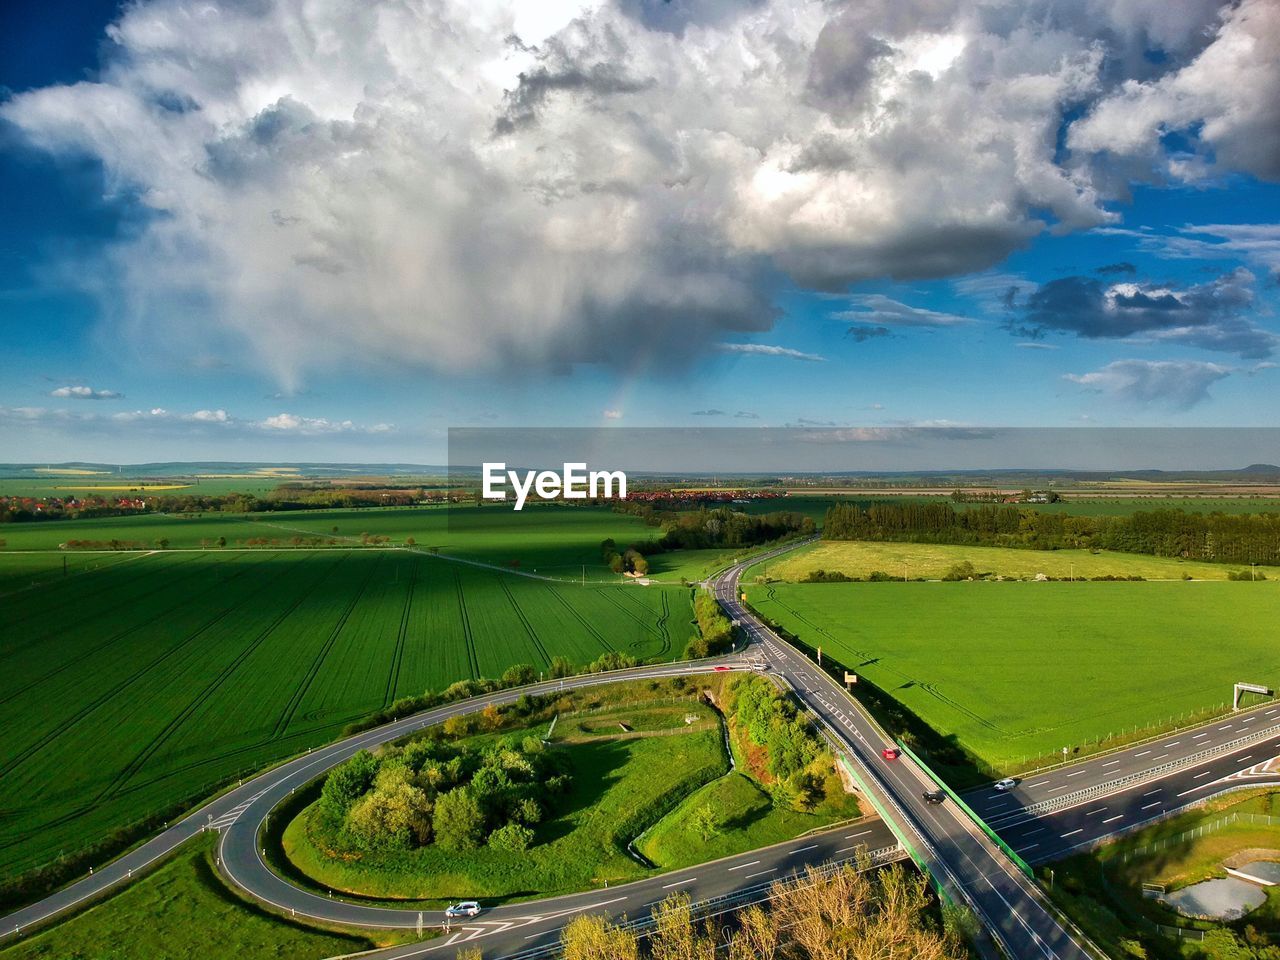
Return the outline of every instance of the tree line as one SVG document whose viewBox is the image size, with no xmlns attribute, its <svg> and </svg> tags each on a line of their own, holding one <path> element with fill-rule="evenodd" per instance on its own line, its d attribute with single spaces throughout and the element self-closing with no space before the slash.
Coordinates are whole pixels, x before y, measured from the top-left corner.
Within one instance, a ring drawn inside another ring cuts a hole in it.
<svg viewBox="0 0 1280 960">
<path fill-rule="evenodd" d="M 1098 549 L 1214 562 L 1280 564 L 1280 512 L 1250 514 L 1194 513 L 1178 509 L 1143 510 L 1126 516 L 1090 516 L 1042 512 L 1011 505 L 981 505 L 958 511 L 950 503 L 926 502 L 839 502 L 827 509 L 823 527 L 823 539 L 986 545 L 1050 550 L 1069 548 Z"/>
</svg>

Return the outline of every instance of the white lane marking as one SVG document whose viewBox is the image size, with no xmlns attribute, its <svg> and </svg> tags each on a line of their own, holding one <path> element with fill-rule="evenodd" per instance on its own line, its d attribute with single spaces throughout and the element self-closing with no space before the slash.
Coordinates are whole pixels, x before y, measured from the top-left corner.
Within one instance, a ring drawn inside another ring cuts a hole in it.
<svg viewBox="0 0 1280 960">
<path fill-rule="evenodd" d="M 1101 822 L 1104 824 L 1110 823 L 1123 818 L 1124 814 L 1120 814 L 1104 820 Z"/>
<path fill-rule="evenodd" d="M 1216 728 L 1220 731 L 1225 730 L 1232 728 L 1233 724 L 1228 723 L 1228 724 Z"/>
<path fill-rule="evenodd" d="M 1146 750 L 1141 752 L 1134 754 L 1134 758 L 1138 758 L 1147 755 L 1151 753 L 1151 750 Z"/>
<path fill-rule="evenodd" d="M 1153 762 L 1167 757 L 1170 755 L 1167 752 L 1152 758 Z"/>
<path fill-rule="evenodd" d="M 1176 740 L 1162 745 L 1166 748 L 1170 748 L 1174 746 L 1179 745 L 1181 741 L 1180 740 Z"/>
<path fill-rule="evenodd" d="M 1155 801 L 1141 807 L 1140 810 L 1146 810 L 1161 805 L 1164 801 Z"/>
<path fill-rule="evenodd" d="M 1077 829 L 1060 835 L 1063 839 L 1083 832 L 1083 828 L 1079 828 Z"/>
<path fill-rule="evenodd" d="M 1084 770 L 1079 770 L 1074 772 L 1066 774 L 1069 777 L 1074 777 L 1082 774 L 1088 771 Z"/>
<path fill-rule="evenodd" d="M 852 839 L 863 836 L 867 835 L 873 832 L 871 829 L 868 829 L 855 834 L 846 836 L 845 839 Z"/>
<path fill-rule="evenodd" d="M 763 871 L 756 872 L 751 874 L 744 875 L 744 879 L 749 879 L 754 877 L 761 876 L 774 872 L 775 872 L 776 868 L 770 868 Z"/>
<path fill-rule="evenodd" d="M 668 889 L 686 883 L 690 883 L 696 881 L 697 877 L 691 877 L 689 878 L 685 878 L 662 886 L 661 889 Z"/>
<path fill-rule="evenodd" d="M 1024 785 L 1028 788 L 1039 786 L 1044 784 L 1049 783 L 1051 778 L 1047 778 L 1042 780 L 1031 783 Z"/>
<path fill-rule="evenodd" d="M 810 850 L 815 849 L 820 845 L 815 843 L 792 851 L 794 855 L 796 854 Z"/>
<path fill-rule="evenodd" d="M 1095 809 L 1095 810 L 1086 812 L 1086 816 L 1094 815 L 1100 813 L 1104 812 L 1108 809 L 1105 805 L 1104 807 Z"/>
<path fill-rule="evenodd" d="M 1213 771 L 1204 771 L 1200 773 L 1195 775 L 1194 775 L 1193 779 L 1198 779 L 1208 775 Z"/>
<path fill-rule="evenodd" d="M 1115 759 L 1103 762 L 1102 766 L 1114 765 L 1120 763 L 1120 759 Z"/>
<path fill-rule="evenodd" d="M 757 860 L 727 868 L 727 872 L 731 872 L 759 864 L 761 860 Z"/>
<path fill-rule="evenodd" d="M 1193 737 L 1193 739 L 1202 739 L 1206 738 L 1210 735 L 1208 734 L 1198 734 Z"/>
<path fill-rule="evenodd" d="M 1144 797 L 1148 797 L 1160 792 L 1164 788 L 1157 788 L 1147 792 L 1142 795 Z"/>
<path fill-rule="evenodd" d="M 1038 847 L 1040 843 L 1034 843 L 1029 845 L 1021 847 L 1016 848 L 1018 851 L 1023 852 L 1031 850 Z"/>
</svg>

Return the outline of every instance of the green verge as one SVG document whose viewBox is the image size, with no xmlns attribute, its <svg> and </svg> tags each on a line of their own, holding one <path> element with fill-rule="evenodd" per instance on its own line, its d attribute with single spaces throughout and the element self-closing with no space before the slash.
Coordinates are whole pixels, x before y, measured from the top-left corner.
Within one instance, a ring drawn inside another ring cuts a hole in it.
<svg viewBox="0 0 1280 960">
<path fill-rule="evenodd" d="M 677 869 L 789 840 L 810 831 L 862 816 L 856 797 L 844 790 L 843 782 L 833 767 L 822 782 L 822 800 L 808 811 L 775 805 L 765 786 L 749 772 L 750 766 L 741 742 L 742 732 L 735 724 L 729 739 L 735 769 L 691 794 L 645 832 L 635 847 L 647 859 L 663 870 Z M 699 827 L 698 818 L 705 813 L 713 826 L 708 833 Z"/>
<path fill-rule="evenodd" d="M 0 951 L 3 960 L 195 960 L 206 960 L 214 943 L 217 956 L 262 960 L 269 958 L 312 960 L 367 949 L 375 945 L 365 938 L 309 928 L 265 912 L 233 895 L 218 878 L 211 863 L 216 838 L 212 833 L 186 845 L 168 862 L 109 898 L 64 921 Z"/>
</svg>

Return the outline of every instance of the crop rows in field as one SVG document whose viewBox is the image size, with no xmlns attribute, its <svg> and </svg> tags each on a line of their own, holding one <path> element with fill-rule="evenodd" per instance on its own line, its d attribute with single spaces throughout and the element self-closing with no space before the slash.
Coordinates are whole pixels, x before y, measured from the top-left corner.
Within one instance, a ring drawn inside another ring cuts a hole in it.
<svg viewBox="0 0 1280 960">
<path fill-rule="evenodd" d="M 156 554 L 135 557 L 9 595 L 0 627 L 0 789 L 0 875 L 9 875 L 100 838 L 115 828 L 198 794 L 215 783 L 334 737 L 343 725 L 397 699 L 472 676 L 496 676 L 515 662 L 543 668 L 557 655 L 581 665 L 614 648 L 644 658 L 667 655 L 685 640 L 688 594 L 652 588 L 555 584 L 479 569 L 404 551 L 325 550 Z"/>
<path fill-rule="evenodd" d="M 883 690 L 944 736 L 954 735 L 971 752 L 996 768 L 1007 768 L 1070 747 L 1230 703 L 1232 683 L 1244 679 L 1280 687 L 1280 651 L 1275 642 L 1275 624 L 1280 621 L 1280 584 L 1218 582 L 1140 583 L 982 583 L 776 584 L 746 588 L 753 607 L 793 634 Z"/>
</svg>

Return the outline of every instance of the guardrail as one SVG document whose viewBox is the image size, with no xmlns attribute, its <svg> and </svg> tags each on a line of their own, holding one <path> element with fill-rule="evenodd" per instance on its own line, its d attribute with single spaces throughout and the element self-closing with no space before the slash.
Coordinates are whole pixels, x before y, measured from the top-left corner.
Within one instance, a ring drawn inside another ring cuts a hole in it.
<svg viewBox="0 0 1280 960">
<path fill-rule="evenodd" d="M 1039 801 L 1022 808 L 1001 823 L 1017 822 L 1018 818 L 1026 815 L 1033 816 L 1066 808 L 1087 800 L 1114 793 L 1119 789 L 1144 783 L 1161 777 L 1176 770 L 1195 765 L 1211 757 L 1231 752 L 1247 745 L 1280 733 L 1280 724 L 1258 730 L 1248 735 L 1148 769 L 1129 774 L 1119 778 L 1072 792 L 1056 798 Z"/>
<path fill-rule="evenodd" d="M 948 784 L 934 773 L 911 749 L 905 742 L 899 741 L 898 745 L 951 799 L 984 833 L 1028 878 L 1035 879 L 1033 870 L 981 817 L 974 812 Z"/>
</svg>

